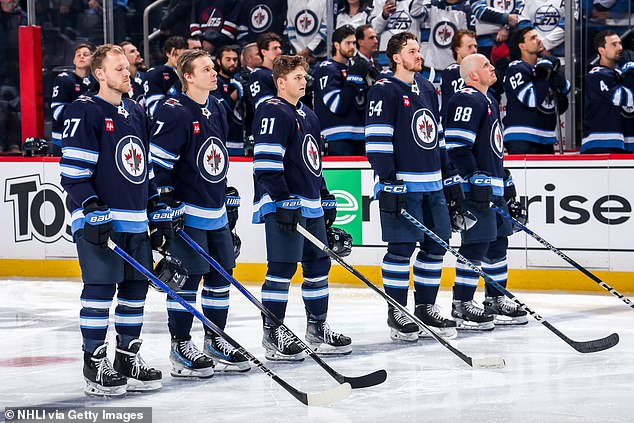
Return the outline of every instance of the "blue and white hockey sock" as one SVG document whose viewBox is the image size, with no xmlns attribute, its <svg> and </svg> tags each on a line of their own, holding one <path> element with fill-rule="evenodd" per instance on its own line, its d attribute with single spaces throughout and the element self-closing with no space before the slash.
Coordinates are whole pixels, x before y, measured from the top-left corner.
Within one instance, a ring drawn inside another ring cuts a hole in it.
<svg viewBox="0 0 634 423">
<path fill-rule="evenodd" d="M 201 301 L 204 315 L 217 325 L 221 329 L 225 329 L 229 306 L 229 295 L 230 287 L 229 282 L 216 271 L 212 271 L 212 273 L 205 276 L 204 279 Z M 205 332 L 211 334 L 210 328 L 205 327 Z M 229 268 L 228 273 L 232 274 L 232 270 Z"/>
<path fill-rule="evenodd" d="M 441 279 L 443 256 L 430 255 L 420 250 L 416 257 L 413 268 L 415 293 L 415 304 L 435 304 Z"/>
<path fill-rule="evenodd" d="M 143 280 L 125 280 L 118 285 L 117 304 L 115 311 L 115 328 L 117 332 L 117 343 L 119 347 L 127 348 L 132 340 L 140 337 L 143 321 L 144 305 L 148 287 L 148 282 Z"/>
<path fill-rule="evenodd" d="M 115 284 L 110 285 L 102 284 L 84 284 L 80 299 L 81 304 L 80 317 L 80 328 L 83 340 L 82 350 L 91 354 L 100 346 L 105 342 L 108 327 L 109 311 L 116 288 Z"/>
<path fill-rule="evenodd" d="M 409 257 L 395 255 L 388 252 L 384 257 L 382 264 L 382 278 L 385 292 L 400 304 L 403 305 L 407 305 L 407 297 L 409 285 L 410 272 L 409 271 Z"/>
<path fill-rule="evenodd" d="M 171 336 L 176 339 L 185 340 L 190 339 L 190 335 L 193 319 L 193 315 L 179 303 L 167 295 L 166 300 L 168 316 L 168 325 Z M 195 308 L 196 305 L 196 299 L 198 288 L 202 275 L 190 275 L 187 279 L 180 291 L 176 292 L 188 303 Z"/>
<path fill-rule="evenodd" d="M 496 282 L 506 288 L 508 277 L 508 266 L 506 257 L 490 262 L 484 261 L 482 263 L 482 270 Z M 486 296 L 491 297 L 502 296 L 504 294 L 492 285 L 486 282 L 485 287 Z"/>
<path fill-rule="evenodd" d="M 297 263 L 269 262 L 268 269 L 262 289 L 262 303 L 268 309 L 279 319 L 283 321 L 285 315 L 288 299 L 288 293 L 291 279 L 297 268 Z M 274 323 L 267 318 L 264 323 L 274 327 Z"/>
<path fill-rule="evenodd" d="M 302 285 L 302 295 L 308 318 L 315 321 L 322 321 L 326 319 L 328 308 L 328 300 L 329 296 L 328 287 L 328 275 L 330 268 L 330 258 L 323 257 L 315 260 L 302 263 L 303 267 L 303 277 L 304 281 Z"/>
</svg>

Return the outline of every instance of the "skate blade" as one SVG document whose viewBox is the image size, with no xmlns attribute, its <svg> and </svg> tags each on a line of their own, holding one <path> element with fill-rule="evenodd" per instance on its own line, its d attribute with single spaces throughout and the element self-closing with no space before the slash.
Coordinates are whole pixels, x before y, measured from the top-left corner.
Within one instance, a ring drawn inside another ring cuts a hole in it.
<svg viewBox="0 0 634 423">
<path fill-rule="evenodd" d="M 488 322 L 480 323 L 468 321 L 462 319 L 456 318 L 457 329 L 460 330 L 483 331 L 490 331 L 494 330 L 495 326 L 494 321 Z"/>
<path fill-rule="evenodd" d="M 406 333 L 401 332 L 396 329 L 390 328 L 390 337 L 393 341 L 416 342 L 418 339 L 418 332 Z"/>
<path fill-rule="evenodd" d="M 217 373 L 223 373 L 227 374 L 238 373 L 243 373 L 247 372 L 251 370 L 251 366 L 248 361 L 237 363 L 225 362 L 224 360 L 220 360 L 216 361 L 214 358 L 214 371 Z"/>
<path fill-rule="evenodd" d="M 505 326 L 518 325 L 524 325 L 528 323 L 528 318 L 525 314 L 525 316 L 514 317 L 498 315 L 495 315 L 494 320 L 495 325 Z"/>
<path fill-rule="evenodd" d="M 214 376 L 214 371 L 213 367 L 206 368 L 202 369 L 198 369 L 178 368 L 173 366 L 170 373 L 172 377 L 178 378 L 189 379 L 208 379 Z"/>
<path fill-rule="evenodd" d="M 302 362 L 305 358 L 303 351 L 297 354 L 291 355 L 282 354 L 276 350 L 272 351 L 268 349 L 265 353 L 265 358 L 270 361 L 291 362 Z"/>
<path fill-rule="evenodd" d="M 433 328 L 436 334 L 441 337 L 448 340 L 455 339 L 457 336 L 457 331 L 455 327 L 451 327 L 449 328 Z M 421 329 L 418 334 L 419 339 L 430 339 L 434 337 L 425 329 Z"/>
<path fill-rule="evenodd" d="M 86 385 L 84 389 L 84 393 L 88 396 L 101 397 L 123 397 L 127 394 L 126 385 L 124 385 L 113 387 L 106 387 L 102 386 L 90 381 L 86 380 Z"/>
<path fill-rule="evenodd" d="M 351 345 L 337 347 L 324 343 L 315 343 L 307 342 L 310 348 L 317 354 L 321 356 L 338 356 L 347 355 L 351 354 L 352 350 Z"/>
<path fill-rule="evenodd" d="M 162 388 L 162 384 L 161 380 L 145 381 L 141 381 L 137 379 L 132 378 L 128 378 L 127 391 L 130 392 L 146 392 L 158 390 Z"/>
</svg>

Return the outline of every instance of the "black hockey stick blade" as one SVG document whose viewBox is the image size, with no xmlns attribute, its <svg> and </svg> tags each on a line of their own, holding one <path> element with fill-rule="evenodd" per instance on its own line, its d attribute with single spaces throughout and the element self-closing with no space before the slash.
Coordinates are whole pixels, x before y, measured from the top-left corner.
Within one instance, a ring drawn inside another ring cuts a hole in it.
<svg viewBox="0 0 634 423">
<path fill-rule="evenodd" d="M 387 372 L 383 369 L 358 377 L 349 377 L 341 374 L 327 364 L 307 345 L 294 333 L 274 314 L 267 308 L 230 274 L 210 255 L 192 239 L 181 228 L 176 232 L 186 243 L 196 251 L 219 273 L 238 290 L 268 318 L 285 329 L 288 335 L 292 337 L 295 341 L 308 355 L 312 359 L 330 375 L 341 384 L 349 383 L 352 389 L 364 388 L 374 386 L 383 383 L 387 377 Z"/>
<path fill-rule="evenodd" d="M 571 339 L 565 335 L 547 321 L 542 321 L 541 323 L 555 333 L 577 351 L 581 353 L 591 353 L 606 350 L 617 345 L 620 339 L 618 333 L 613 333 L 603 338 L 586 341 L 576 341 Z"/>
</svg>

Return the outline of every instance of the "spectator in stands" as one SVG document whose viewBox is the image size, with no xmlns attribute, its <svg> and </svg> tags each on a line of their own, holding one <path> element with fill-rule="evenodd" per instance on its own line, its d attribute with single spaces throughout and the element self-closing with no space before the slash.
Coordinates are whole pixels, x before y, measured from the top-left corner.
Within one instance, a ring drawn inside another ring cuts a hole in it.
<svg viewBox="0 0 634 423">
<path fill-rule="evenodd" d="M 477 35 L 478 52 L 485 55 L 487 58 L 491 58 L 491 52 L 494 46 L 507 42 L 510 32 L 519 22 L 520 14 L 524 7 L 524 0 L 510 1 L 499 1 L 495 2 L 484 0 L 477 0 L 472 2 L 472 10 L 476 20 L 475 26 Z"/>
<path fill-rule="evenodd" d="M 188 49 L 198 50 L 202 50 L 203 49 L 202 42 L 200 38 L 201 37 L 194 36 L 190 36 L 186 38 Z"/>
<path fill-rule="evenodd" d="M 19 153 L 20 140 L 17 117 L 19 102 L 19 79 L 18 56 L 18 26 L 27 24 L 26 14 L 19 8 L 17 0 L 0 0 L 0 152 Z"/>
<path fill-rule="evenodd" d="M 90 67 L 93 50 L 88 44 L 80 44 L 75 47 L 73 63 L 75 68 L 72 72 L 69 71 L 60 73 L 55 79 L 53 85 L 53 89 L 51 103 L 53 123 L 52 128 L 52 133 L 53 145 L 51 148 L 50 153 L 54 155 L 61 155 L 61 142 L 64 129 L 64 111 L 66 107 L 80 96 L 86 94 L 90 89 L 95 87 L 96 81 L 92 76 Z"/>
<path fill-rule="evenodd" d="M 355 33 L 357 52 L 353 59 L 353 63 L 363 60 L 367 62 L 369 66 L 365 75 L 361 75 L 365 78 L 372 78 L 368 81 L 371 86 L 373 81 L 377 79 L 381 70 L 378 66 L 374 59 L 374 57 L 378 50 L 378 35 L 372 26 L 368 24 L 366 24 L 356 27 Z"/>
<path fill-rule="evenodd" d="M 113 16 L 114 42 L 119 43 L 125 40 L 127 35 L 126 24 L 126 17 L 128 10 L 128 0 L 113 0 Z"/>
<path fill-rule="evenodd" d="M 557 58 L 552 56 L 541 57 L 545 49 L 536 31 L 529 26 L 518 31 L 513 37 L 513 51 L 520 52 L 521 60 L 515 60 L 509 64 L 504 81 L 504 90 L 507 96 L 507 107 L 504 119 L 504 143 L 509 154 L 554 154 L 554 145 L 557 140 L 558 124 L 557 114 L 563 114 L 568 108 L 567 95 L 571 86 L 564 76 Z"/>
<path fill-rule="evenodd" d="M 178 36 L 187 37 L 190 33 L 190 23 L 192 12 L 192 0 L 170 0 L 167 6 L 167 9 L 165 15 L 162 20 L 159 27 L 162 35 L 167 37 L 174 36 Z"/>
<path fill-rule="evenodd" d="M 254 43 L 259 35 L 266 32 L 272 32 L 278 34 L 282 34 L 286 31 L 287 0 L 242 0 L 241 13 L 238 37 L 240 43 Z"/>
<path fill-rule="evenodd" d="M 337 12 L 335 18 L 336 21 L 335 28 L 339 28 L 345 25 L 350 25 L 355 29 L 362 25 L 366 25 L 373 8 L 372 5 L 372 0 L 342 0 L 337 8 Z"/>
<path fill-rule="evenodd" d="M 70 27 L 73 31 L 77 26 L 77 20 L 78 16 L 81 11 L 81 2 L 77 0 L 58 0 L 53 2 L 56 7 L 58 15 L 58 27 L 62 30 Z"/>
<path fill-rule="evenodd" d="M 289 41 L 297 54 L 305 58 L 309 64 L 313 64 L 318 59 L 326 57 L 327 53 L 326 49 L 327 31 L 327 2 L 323 0 L 289 0 L 287 16 Z"/>
<path fill-rule="evenodd" d="M 562 57 L 564 56 L 564 40 L 565 36 L 564 31 L 565 18 L 564 2 L 560 0 L 532 0 L 530 1 L 525 1 L 525 5 L 521 15 L 522 17 L 521 21 L 518 25 L 518 29 L 528 26 L 532 26 L 535 30 L 542 41 L 546 54 Z"/>
<path fill-rule="evenodd" d="M 187 49 L 187 43 L 183 37 L 176 36 L 168 38 L 163 47 L 163 51 L 167 59 L 166 63 L 149 69 L 144 78 L 144 86 L 147 110 L 150 116 L 152 116 L 157 107 L 166 96 L 178 93 L 181 89 L 181 84 L 175 69 L 178 58 L 182 52 Z"/>
<path fill-rule="evenodd" d="M 190 31 L 191 35 L 196 36 L 202 36 L 203 40 L 203 48 L 212 54 L 224 45 L 230 44 L 236 41 L 238 30 L 238 25 L 240 14 L 240 4 L 235 0 L 198 0 L 193 3 Z"/>
<path fill-rule="evenodd" d="M 622 110 L 627 109 L 631 110 L 634 106 L 634 92 L 622 80 L 628 81 L 634 71 L 634 63 L 630 62 L 624 65 L 620 73 L 615 69 L 623 50 L 620 37 L 613 30 L 605 30 L 596 34 L 594 40 L 594 46 L 600 58 L 598 66 L 593 67 L 585 77 L 583 136 L 581 148 L 581 153 L 622 153 L 634 151 L 634 144 L 625 144 L 623 127 Z"/>
<path fill-rule="evenodd" d="M 215 97 L 223 101 L 221 102 L 226 111 L 229 128 L 229 132 L 226 139 L 226 146 L 230 155 L 236 156 L 244 156 L 243 127 L 243 116 L 244 114 L 242 105 L 243 89 L 242 84 L 234 78 L 238 70 L 238 49 L 234 46 L 224 46 L 219 50 L 215 60 L 215 68 L 217 71 L 217 89 L 211 92 Z"/>
<path fill-rule="evenodd" d="M 87 6 L 84 10 L 81 17 L 79 19 L 78 28 L 78 32 L 80 39 L 91 45 L 98 45 L 103 44 L 103 10 L 101 0 L 83 0 Z"/>
<path fill-rule="evenodd" d="M 131 89 L 129 93 L 129 97 L 144 106 L 145 101 L 145 93 L 143 83 L 143 78 L 145 74 L 146 67 L 145 66 L 144 60 L 137 48 L 134 44 L 128 41 L 125 41 L 120 44 L 125 54 L 129 64 L 130 79 Z"/>
<path fill-rule="evenodd" d="M 347 63 L 354 56 L 356 40 L 354 27 L 347 25 L 336 29 L 332 36 L 332 44 L 331 48 L 332 60 L 322 62 L 316 69 L 314 75 L 316 83 L 314 101 L 315 105 L 314 110 L 319 119 L 321 127 L 321 134 L 328 143 L 328 155 L 364 155 L 364 117 L 365 107 L 357 102 L 358 95 L 362 92 L 365 80 L 362 75 L 367 69 L 363 62 L 359 63 L 354 66 L 348 67 Z"/>
</svg>

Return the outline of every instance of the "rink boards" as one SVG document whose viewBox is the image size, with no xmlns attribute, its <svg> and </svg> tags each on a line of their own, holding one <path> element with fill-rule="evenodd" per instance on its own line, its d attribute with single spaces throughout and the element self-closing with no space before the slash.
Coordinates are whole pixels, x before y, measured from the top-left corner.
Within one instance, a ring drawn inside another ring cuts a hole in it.
<svg viewBox="0 0 634 423">
<path fill-rule="evenodd" d="M 519 194 L 528 203 L 530 228 L 585 267 L 595 270 L 597 275 L 620 290 L 634 291 L 634 229 L 632 205 L 634 201 L 634 160 L 625 155 L 600 155 L 589 157 L 572 155 L 555 157 L 535 156 L 514 156 L 506 159 L 506 166 L 511 169 Z M 0 238 L 0 276 L 79 277 L 75 248 L 70 235 L 70 214 L 65 206 L 66 196 L 60 185 L 58 160 L 53 158 L 21 159 L 0 159 L 0 180 L 2 187 Z M 365 158 L 327 158 L 324 163 L 324 173 L 330 189 L 338 199 L 338 215 L 336 225 L 351 233 L 354 239 L 353 253 L 345 259 L 377 283 L 380 279 L 380 263 L 385 251 L 385 245 L 381 240 L 377 202 L 372 199 L 373 173 Z M 596 290 L 600 288 L 524 233 L 517 233 L 510 238 L 509 265 L 513 287 L 526 289 Z M 263 226 L 251 224 L 253 190 L 252 161 L 240 158 L 232 161 L 229 171 L 228 182 L 239 190 L 242 200 L 237 231 L 243 242 L 236 275 L 243 281 L 261 281 L 266 271 Z M 331 274 L 331 280 L 339 283 L 355 283 L 355 278 L 336 265 Z M 450 286 L 453 278 L 453 257 L 448 254 L 444 259 L 443 286 Z M 458 247 L 460 240 L 456 233 L 450 244 Z"/>
</svg>

